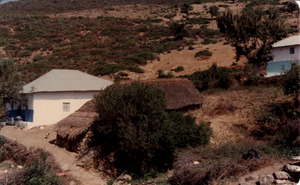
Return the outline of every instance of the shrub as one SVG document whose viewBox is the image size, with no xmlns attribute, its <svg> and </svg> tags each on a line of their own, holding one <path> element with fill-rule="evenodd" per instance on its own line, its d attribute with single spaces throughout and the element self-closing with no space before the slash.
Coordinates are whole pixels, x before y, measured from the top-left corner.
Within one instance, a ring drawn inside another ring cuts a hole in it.
<svg viewBox="0 0 300 185">
<path fill-rule="evenodd" d="M 179 72 L 184 71 L 184 67 L 182 66 L 177 66 L 174 70 L 175 72 Z"/>
<path fill-rule="evenodd" d="M 185 24 L 182 24 L 177 22 L 173 22 L 168 25 L 170 30 L 173 34 L 175 38 L 173 39 L 177 40 L 181 40 L 185 37 L 189 35 L 187 29 L 185 28 Z"/>
<path fill-rule="evenodd" d="M 136 73 L 144 73 L 144 70 L 139 67 L 133 66 L 132 66 L 128 68 L 128 70 Z"/>
<path fill-rule="evenodd" d="M 189 20 L 188 20 L 190 24 L 208 24 L 209 22 L 207 18 L 203 18 L 199 17 L 200 18 L 189 18 Z"/>
<path fill-rule="evenodd" d="M 298 98 L 300 93 L 300 67 L 298 66 L 296 66 L 294 67 L 286 73 L 284 78 L 283 85 L 283 90 L 285 95 L 290 95 L 294 97 L 295 107 L 297 107 L 299 106 L 299 102 Z"/>
<path fill-rule="evenodd" d="M 212 44 L 216 44 L 218 42 L 216 40 L 206 39 L 205 38 L 203 42 L 200 43 L 204 45 Z"/>
<path fill-rule="evenodd" d="M 41 157 L 39 160 L 37 159 L 31 164 L 26 168 L 23 178 L 23 184 L 30 185 L 45 185 L 49 184 L 54 185 L 60 185 L 62 184 L 62 180 L 51 170 L 52 166 L 48 163 L 46 162 L 47 156 L 47 154 L 45 153 L 41 153 Z"/>
<path fill-rule="evenodd" d="M 158 70 L 157 72 L 158 76 L 158 78 L 172 78 L 175 76 L 169 71 Z"/>
<path fill-rule="evenodd" d="M 261 155 L 260 149 L 264 147 L 258 146 L 242 143 L 244 144 L 232 144 L 226 143 L 213 147 L 204 147 L 191 149 L 180 153 L 179 154 L 174 164 L 174 172 L 173 176 L 169 180 L 170 184 L 173 185 L 183 184 L 187 185 L 206 184 L 210 184 L 214 181 L 216 181 L 230 178 L 245 174 L 259 169 L 274 162 L 270 158 L 247 160 L 243 160 L 242 157 L 249 149 L 253 148 L 259 151 Z M 199 162 L 199 164 L 194 164 L 195 161 Z M 217 181 L 216 184 L 220 184 Z"/>
<path fill-rule="evenodd" d="M 227 89 L 231 84 L 231 79 L 232 77 L 228 68 L 222 67 L 217 67 L 216 63 L 215 65 L 214 63 L 208 70 L 196 72 L 190 75 L 181 76 L 187 78 L 192 81 L 195 87 L 201 91 L 213 88 L 220 88 Z"/>
<path fill-rule="evenodd" d="M 209 7 L 209 12 L 211 15 L 211 17 L 217 16 L 217 15 L 219 11 L 219 7 L 215 5 L 213 5 Z"/>
<path fill-rule="evenodd" d="M 99 75 L 99 74 L 102 75 L 106 75 L 113 74 L 121 70 L 125 70 L 126 68 L 127 67 L 121 64 L 108 64 L 104 62 L 97 64 L 100 65 L 99 67 L 94 70 L 94 74 Z"/>
<path fill-rule="evenodd" d="M 100 155 L 117 167 L 121 171 L 127 170 L 130 173 L 134 173 L 139 176 L 143 175 L 147 173 L 159 171 L 167 169 L 172 164 L 175 148 L 190 145 L 206 144 L 209 139 L 209 126 L 200 125 L 199 127 L 194 124 L 194 118 L 184 117 L 181 113 L 169 115 L 166 111 L 166 103 L 164 99 L 164 93 L 159 89 L 151 85 L 135 82 L 128 86 L 122 86 L 116 85 L 103 91 L 101 95 L 96 98 L 97 102 L 96 105 L 99 116 L 95 121 L 92 127 L 94 135 L 92 139 L 92 143 L 97 146 L 101 146 Z M 181 138 L 178 142 L 177 137 Z"/>
<path fill-rule="evenodd" d="M 204 56 L 212 56 L 212 53 L 208 50 L 200 50 L 202 51 L 198 51 L 195 55 L 195 57 Z"/>
</svg>

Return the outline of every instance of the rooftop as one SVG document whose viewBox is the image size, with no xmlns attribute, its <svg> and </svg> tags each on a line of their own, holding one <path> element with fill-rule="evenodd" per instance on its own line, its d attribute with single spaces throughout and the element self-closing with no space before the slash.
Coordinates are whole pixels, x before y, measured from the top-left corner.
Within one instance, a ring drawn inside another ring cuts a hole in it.
<svg viewBox="0 0 300 185">
<path fill-rule="evenodd" d="M 35 80 L 31 82 L 23 87 L 23 93 L 44 92 L 51 92 L 82 91 L 99 91 L 104 89 L 109 85 L 113 84 L 113 82 L 90 75 L 77 70 L 54 69 L 49 72 Z"/>
<path fill-rule="evenodd" d="M 277 42 L 273 44 L 274 49 L 275 48 L 278 47 L 291 46 L 296 45 L 300 45 L 300 35 L 295 35 L 293 36 L 292 36 Z"/>
</svg>

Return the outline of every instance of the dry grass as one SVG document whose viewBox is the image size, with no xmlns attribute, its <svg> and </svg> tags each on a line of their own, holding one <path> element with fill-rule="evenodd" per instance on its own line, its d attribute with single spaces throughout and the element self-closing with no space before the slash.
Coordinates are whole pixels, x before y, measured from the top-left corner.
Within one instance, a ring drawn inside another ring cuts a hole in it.
<svg viewBox="0 0 300 185">
<path fill-rule="evenodd" d="M 224 144 L 226 145 L 221 145 L 215 148 L 194 149 L 181 153 L 174 164 L 174 174 L 170 181 L 171 185 L 180 184 L 190 185 L 205 184 L 209 184 L 215 181 L 232 178 L 243 175 L 261 168 L 272 164 L 275 161 L 271 158 L 265 158 L 246 160 L 242 160 L 242 155 L 247 152 L 249 146 L 247 146 L 236 144 Z"/>
<path fill-rule="evenodd" d="M 209 115 L 212 116 L 221 115 L 231 113 L 238 109 L 232 102 L 233 101 L 222 99 L 224 98 L 220 98 L 217 103 L 211 111 L 210 109 Z"/>
</svg>

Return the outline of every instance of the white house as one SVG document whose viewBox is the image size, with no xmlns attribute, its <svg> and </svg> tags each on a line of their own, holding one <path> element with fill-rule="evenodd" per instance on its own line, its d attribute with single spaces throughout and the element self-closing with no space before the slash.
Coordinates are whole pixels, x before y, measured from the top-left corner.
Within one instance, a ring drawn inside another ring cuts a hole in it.
<svg viewBox="0 0 300 185">
<path fill-rule="evenodd" d="M 285 72 L 291 69 L 292 65 L 300 65 L 300 35 L 296 35 L 287 38 L 278 42 L 274 43 L 272 49 L 273 60 L 267 63 L 267 77 L 283 74 Z"/>
<path fill-rule="evenodd" d="M 28 94 L 27 104 L 21 107 L 17 107 L 12 105 L 8 107 L 9 112 L 8 117 L 13 117 L 20 116 L 25 123 L 26 121 L 29 129 L 35 126 L 54 124 L 66 117 L 78 109 L 102 90 L 114 83 L 113 82 L 103 79 L 75 70 L 54 69 L 23 87 L 23 93 Z"/>
</svg>

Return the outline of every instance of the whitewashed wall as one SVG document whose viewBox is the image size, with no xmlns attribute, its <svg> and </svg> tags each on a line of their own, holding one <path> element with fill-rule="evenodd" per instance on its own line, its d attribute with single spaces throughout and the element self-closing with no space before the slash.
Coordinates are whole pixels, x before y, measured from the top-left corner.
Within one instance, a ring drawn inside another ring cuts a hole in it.
<svg viewBox="0 0 300 185">
<path fill-rule="evenodd" d="M 276 61 L 282 61 L 293 60 L 291 61 L 296 60 L 300 60 L 300 46 L 292 46 L 295 48 L 295 52 L 294 54 L 290 54 L 290 47 L 286 47 L 274 48 L 272 50 L 273 60 Z"/>
<path fill-rule="evenodd" d="M 31 105 L 34 111 L 33 122 L 28 122 L 28 128 L 31 128 L 35 126 L 46 125 L 54 124 L 66 117 L 80 108 L 85 103 L 93 98 L 95 94 L 97 94 L 100 92 L 46 92 L 44 93 L 35 93 L 31 96 L 33 96 L 33 104 L 28 106 L 31 108 Z M 64 112 L 63 110 L 63 102 L 70 102 L 70 112 Z"/>
</svg>

